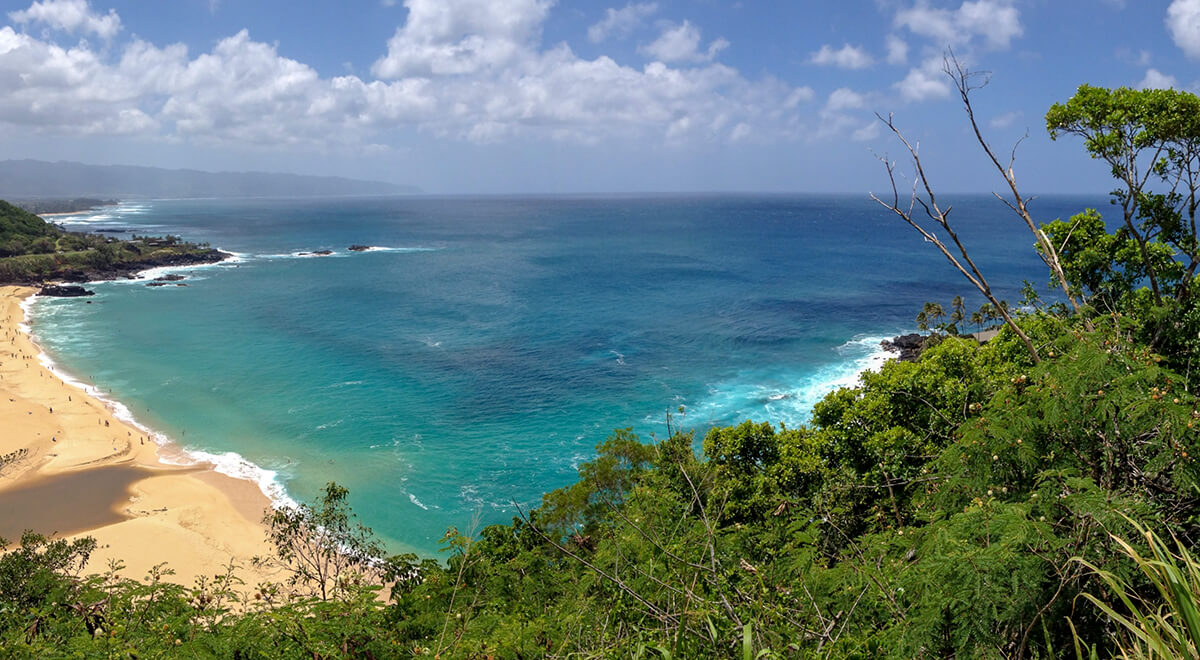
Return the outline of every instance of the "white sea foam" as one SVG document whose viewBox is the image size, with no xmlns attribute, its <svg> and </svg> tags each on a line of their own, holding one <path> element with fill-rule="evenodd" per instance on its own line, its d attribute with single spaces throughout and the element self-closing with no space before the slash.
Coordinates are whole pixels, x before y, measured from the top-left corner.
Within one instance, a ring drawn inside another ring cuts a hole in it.
<svg viewBox="0 0 1200 660">
<path fill-rule="evenodd" d="M 215 453 L 185 447 L 173 441 L 166 435 L 139 422 L 127 406 L 108 396 L 99 388 L 76 378 L 61 368 L 37 343 L 31 331 L 30 322 L 36 317 L 35 296 L 29 296 L 19 305 L 24 312 L 25 321 L 19 324 L 19 329 L 31 339 L 38 351 L 37 359 L 50 372 L 67 384 L 102 402 L 116 418 L 143 432 L 160 447 L 159 458 L 164 463 L 175 465 L 211 464 L 216 472 L 255 483 L 275 507 L 296 507 L 296 502 L 288 496 L 275 471 L 266 469 L 251 462 L 235 452 Z"/>
<path fill-rule="evenodd" d="M 217 262 L 179 266 L 163 266 L 146 269 L 136 273 L 133 279 L 101 280 L 90 284 L 106 283 L 117 284 L 143 284 L 156 278 L 171 274 L 188 274 L 188 281 L 200 281 L 206 278 L 196 274 L 216 269 L 234 267 L 248 260 L 247 254 L 228 251 L 223 251 L 230 255 L 221 261 Z"/>
<path fill-rule="evenodd" d="M 378 246 L 369 246 L 362 252 L 395 252 L 400 253 L 423 252 L 436 251 L 438 248 L 422 247 L 400 247 Z"/>
<path fill-rule="evenodd" d="M 344 419 L 340 418 L 332 422 L 325 423 L 319 424 L 316 428 L 316 430 L 324 430 L 332 428 L 339 426 L 343 423 Z"/>
<path fill-rule="evenodd" d="M 497 502 L 486 499 L 481 496 L 479 486 L 475 484 L 465 484 L 460 487 L 459 498 L 471 508 L 477 511 L 487 508 L 500 511 L 508 511 L 512 503 Z"/>
<path fill-rule="evenodd" d="M 352 381 L 345 381 L 331 384 L 325 387 L 330 388 L 340 388 L 365 384 L 363 380 L 354 380 Z"/>
<path fill-rule="evenodd" d="M 439 248 L 421 247 L 404 247 L 370 246 L 362 250 L 351 251 L 347 250 L 338 250 L 326 247 L 322 247 L 311 250 L 300 250 L 283 253 L 270 253 L 254 255 L 258 259 L 268 260 L 322 258 L 343 258 L 352 256 L 357 252 L 378 252 L 407 253 L 435 251 Z M 315 254 L 316 251 L 330 250 L 332 254 Z"/>
<path fill-rule="evenodd" d="M 276 253 L 258 254 L 252 255 L 252 259 L 261 260 L 311 259 L 316 258 L 343 258 L 349 256 L 347 253 L 342 253 L 337 251 L 333 251 L 329 254 L 317 254 L 313 251 L 305 250 L 285 253 Z M 316 250 L 324 250 L 328 248 L 319 248 Z"/>
<path fill-rule="evenodd" d="M 408 496 L 411 502 L 415 505 L 425 510 L 429 510 L 429 507 L 424 504 L 414 495 L 409 492 Z"/>
<path fill-rule="evenodd" d="M 214 471 L 234 478 L 247 480 L 255 483 L 275 507 L 296 507 L 297 503 L 288 494 L 278 478 L 278 472 L 261 467 L 249 461 L 236 452 L 213 453 L 201 450 L 179 448 L 180 453 L 177 457 L 168 452 L 160 452 L 160 460 L 165 463 L 181 465 L 208 464 L 212 465 Z M 178 445 L 168 445 L 172 448 L 178 448 Z"/>
<path fill-rule="evenodd" d="M 727 381 L 709 384 L 707 396 L 697 404 L 687 407 L 680 422 L 686 425 L 688 418 L 713 423 L 736 423 L 746 418 L 769 421 L 794 426 L 807 422 L 811 417 L 813 406 L 831 392 L 841 388 L 858 386 L 862 373 L 877 370 L 894 355 L 881 348 L 880 341 L 891 336 L 860 335 L 836 348 L 835 352 L 844 359 L 824 365 L 804 374 L 793 374 L 748 370 Z M 646 417 L 647 424 L 661 424 L 660 414 Z"/>
</svg>

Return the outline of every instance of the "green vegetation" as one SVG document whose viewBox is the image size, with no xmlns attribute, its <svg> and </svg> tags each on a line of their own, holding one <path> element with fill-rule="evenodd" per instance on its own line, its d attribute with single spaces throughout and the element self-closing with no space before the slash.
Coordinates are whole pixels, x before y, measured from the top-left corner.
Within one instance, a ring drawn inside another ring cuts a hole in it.
<svg viewBox="0 0 1200 660">
<path fill-rule="evenodd" d="M 133 236 L 133 240 L 123 241 L 113 237 L 64 231 L 27 211 L 0 200 L 0 283 L 32 284 L 50 280 L 84 281 L 94 279 L 107 279 L 126 275 L 151 267 L 163 265 L 181 265 L 219 261 L 221 254 L 208 246 L 186 243 L 173 236 L 158 238 Z"/>
<path fill-rule="evenodd" d="M 1050 289 L 1072 299 L 1043 302 L 1030 286 L 1023 306 L 995 303 L 969 316 L 961 299 L 921 309 L 923 323 L 943 328 L 916 362 L 894 362 L 863 376 L 860 387 L 832 392 L 815 407 L 811 423 L 794 429 L 751 421 L 694 436 L 668 415 L 666 437 L 647 442 L 627 430 L 616 431 L 580 469 L 578 482 L 545 495 L 541 505 L 506 524 L 445 534 L 442 562 L 408 555 L 388 558 L 348 510 L 345 490 L 331 483 L 317 503 L 267 517 L 275 554 L 262 560 L 286 570 L 287 581 L 246 590 L 235 569 L 190 588 L 168 583 L 166 567 L 140 581 L 118 578 L 118 566 L 101 575 L 81 576 L 91 545 L 27 536 L 0 560 L 0 655 L 16 657 L 389 657 L 876 658 L 1198 657 L 1200 577 L 1194 549 L 1200 536 L 1200 403 L 1195 395 L 1200 359 L 1200 302 L 1196 298 L 1195 186 L 1185 181 L 1197 168 L 1186 152 L 1200 127 L 1163 117 L 1196 101 L 1190 94 L 1084 89 L 1048 116 L 1052 132 L 1086 132 L 1087 150 L 1139 174 L 1137 188 L 1114 192 L 1123 215 L 1109 227 L 1094 209 L 1047 225 L 1038 246 L 1053 245 Z M 956 335 L 958 325 L 1006 320 L 998 336 L 984 345 Z M 1145 112 L 1106 109 L 1109 103 L 1147 103 Z M 1169 530 L 1170 545 L 1148 530 Z"/>
</svg>

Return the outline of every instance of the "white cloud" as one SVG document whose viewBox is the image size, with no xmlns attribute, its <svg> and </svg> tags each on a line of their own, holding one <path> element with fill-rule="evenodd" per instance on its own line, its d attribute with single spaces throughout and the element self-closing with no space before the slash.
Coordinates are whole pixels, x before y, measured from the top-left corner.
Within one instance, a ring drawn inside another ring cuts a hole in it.
<svg viewBox="0 0 1200 660">
<path fill-rule="evenodd" d="M 1007 49 L 1012 40 L 1023 34 L 1019 11 L 1006 0 L 970 0 L 963 2 L 958 9 L 943 9 L 930 6 L 927 0 L 919 0 L 913 7 L 898 11 L 895 18 L 895 26 L 906 28 L 915 34 L 931 39 L 939 47 L 963 45 L 980 36 L 990 49 Z"/>
<path fill-rule="evenodd" d="M 852 140 L 861 142 L 873 140 L 878 137 L 881 131 L 879 121 L 875 120 L 867 123 L 852 132 L 851 137 Z"/>
<path fill-rule="evenodd" d="M 657 12 L 659 6 L 654 2 L 647 3 L 631 3 L 620 9 L 608 8 L 603 19 L 588 28 L 588 34 L 589 40 L 595 43 L 602 42 L 613 36 L 620 38 L 626 38 L 650 16 Z"/>
<path fill-rule="evenodd" d="M 856 117 L 853 111 L 863 109 L 867 104 L 867 96 L 844 86 L 831 92 L 825 104 L 818 114 L 819 124 L 814 133 L 813 137 L 819 139 L 843 137 L 848 135 L 852 138 L 870 124 L 862 125 L 861 117 Z"/>
<path fill-rule="evenodd" d="M 100 15 L 94 12 L 87 0 L 40 0 L 32 3 L 27 9 L 8 13 L 8 17 L 15 23 L 23 25 L 27 23 L 41 23 L 51 28 L 71 33 L 81 32 L 85 34 L 94 34 L 104 39 L 112 39 L 121 29 L 120 19 L 115 11 L 110 9 L 107 15 Z"/>
<path fill-rule="evenodd" d="M 950 93 L 950 88 L 945 79 L 944 73 L 938 68 L 941 64 L 934 60 L 928 60 L 920 67 L 912 68 L 904 79 L 894 84 L 893 87 L 898 90 L 903 99 L 916 102 L 948 97 Z"/>
<path fill-rule="evenodd" d="M 865 96 L 848 88 L 838 88 L 831 93 L 827 101 L 825 108 L 829 111 L 836 111 L 848 109 L 857 109 L 865 106 Z"/>
<path fill-rule="evenodd" d="M 835 49 L 827 44 L 811 55 L 810 61 L 815 64 L 825 66 L 834 66 L 849 69 L 860 69 L 869 67 L 873 64 L 873 60 L 869 54 L 861 48 L 845 44 L 839 49 Z"/>
<path fill-rule="evenodd" d="M 389 41 L 387 54 L 373 64 L 372 73 L 381 78 L 399 78 L 413 75 L 422 76 L 475 73 L 487 69 L 499 69 L 510 63 L 530 44 L 540 38 L 541 26 L 554 0 L 404 0 L 409 13 L 406 21 Z"/>
<path fill-rule="evenodd" d="M 1179 86 L 1176 77 L 1161 72 L 1154 68 L 1149 68 L 1143 78 L 1136 86 L 1141 89 L 1167 89 L 1176 88 Z"/>
<path fill-rule="evenodd" d="M 894 35 L 889 35 L 886 39 L 886 45 L 887 51 L 886 60 L 888 64 L 897 65 L 902 65 L 907 61 L 908 45 L 904 40 Z"/>
<path fill-rule="evenodd" d="M 64 133 L 107 133 L 126 134 L 155 129 L 156 122 L 140 109 L 135 102 L 141 91 L 136 83 L 102 62 L 96 54 L 84 47 L 66 49 L 14 31 L 10 26 L 0 27 L 0 87 L 6 91 L 0 98 L 0 122 L 23 126 L 36 131 L 50 126 Z"/>
<path fill-rule="evenodd" d="M 1166 19 L 1167 27 L 1174 41 L 1189 57 L 1200 58 L 1200 0 L 1173 0 L 1167 10 Z"/>
<path fill-rule="evenodd" d="M 550 2 L 535 0 L 407 0 L 408 15 L 373 68 L 380 80 L 350 75 L 323 77 L 308 64 L 281 56 L 274 45 L 255 41 L 246 30 L 221 40 L 210 51 L 192 55 L 182 43 L 162 46 L 135 39 L 99 50 L 82 41 L 70 47 L 0 26 L 0 124 L 43 133 L 133 134 L 148 138 L 205 144 L 361 151 L 380 148 L 408 130 L 452 139 L 482 142 L 528 138 L 589 144 L 612 138 L 671 141 L 772 141 L 805 138 L 800 106 L 814 99 L 812 89 L 769 78 L 751 82 L 732 67 L 708 61 L 726 43 L 718 38 L 701 54 L 698 47 L 680 49 L 687 67 L 656 60 L 638 68 L 622 65 L 607 57 L 581 59 L 565 44 L 543 47 L 540 34 Z"/>
<path fill-rule="evenodd" d="M 686 20 L 682 24 L 665 26 L 661 35 L 654 42 L 639 48 L 640 52 L 661 62 L 700 62 L 713 60 L 718 53 L 730 45 L 728 41 L 722 38 L 716 39 L 710 43 L 706 51 L 700 51 L 701 34 L 699 29 Z"/>
</svg>

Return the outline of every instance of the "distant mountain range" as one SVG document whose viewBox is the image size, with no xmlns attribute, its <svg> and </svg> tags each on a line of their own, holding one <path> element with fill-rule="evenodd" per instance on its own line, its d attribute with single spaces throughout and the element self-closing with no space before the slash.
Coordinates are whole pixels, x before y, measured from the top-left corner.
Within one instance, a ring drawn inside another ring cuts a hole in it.
<svg viewBox="0 0 1200 660">
<path fill-rule="evenodd" d="M 73 197 L 160 198 L 225 197 L 302 197 L 323 196 L 408 194 L 421 192 L 419 188 L 382 182 L 330 177 L 256 172 L 207 172 L 187 169 L 179 170 L 132 166 L 101 166 L 70 162 L 52 162 L 28 160 L 0 160 L 0 198 L 64 198 Z"/>
</svg>

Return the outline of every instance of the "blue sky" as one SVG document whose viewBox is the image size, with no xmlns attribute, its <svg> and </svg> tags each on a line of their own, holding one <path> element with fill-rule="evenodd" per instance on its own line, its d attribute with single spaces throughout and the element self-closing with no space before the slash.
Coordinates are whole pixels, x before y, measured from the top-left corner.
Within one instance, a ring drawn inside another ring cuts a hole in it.
<svg viewBox="0 0 1200 660">
<path fill-rule="evenodd" d="M 544 0 L 169 0 L 39 0 L 0 3 L 0 158 L 32 158 L 220 170 L 260 170 L 339 175 L 415 184 L 430 192 L 469 193 L 677 191 L 778 191 L 863 193 L 887 186 L 875 154 L 900 153 L 872 113 L 890 114 L 920 149 L 936 185 L 947 192 L 990 191 L 1003 183 L 984 161 L 940 67 L 947 47 L 972 69 L 991 71 L 991 83 L 973 98 L 988 139 L 1003 153 L 1028 131 L 1015 163 L 1018 181 L 1027 192 L 1102 192 L 1111 187 L 1103 167 L 1088 160 L 1077 140 L 1048 141 L 1042 118 L 1050 103 L 1068 99 L 1078 85 L 1161 86 L 1200 92 L 1200 1 L 1066 0 L 650 0 L 633 2 Z"/>
</svg>

